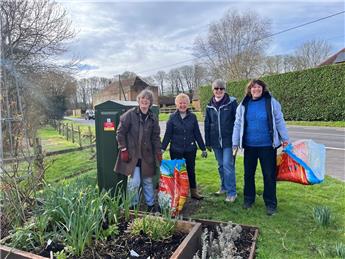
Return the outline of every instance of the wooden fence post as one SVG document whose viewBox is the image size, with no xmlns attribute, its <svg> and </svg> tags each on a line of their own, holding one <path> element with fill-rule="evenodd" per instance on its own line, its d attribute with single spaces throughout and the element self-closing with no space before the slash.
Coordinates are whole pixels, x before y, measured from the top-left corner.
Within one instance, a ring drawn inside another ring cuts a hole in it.
<svg viewBox="0 0 345 259">
<path fill-rule="evenodd" d="M 58 129 L 60 136 L 61 134 L 61 123 L 62 122 L 58 121 Z"/>
<path fill-rule="evenodd" d="M 42 181 L 44 178 L 44 157 L 43 155 L 41 142 L 39 138 L 35 138 L 35 143 L 34 148 L 35 156 L 34 165 L 36 169 L 36 173 L 35 176 L 37 177 L 37 181 L 38 185 L 39 186 L 43 185 Z"/>
<path fill-rule="evenodd" d="M 69 127 L 67 122 L 66 125 L 66 139 L 69 140 Z"/>
<path fill-rule="evenodd" d="M 82 147 L 82 142 L 81 133 L 80 126 L 78 126 L 78 132 L 79 142 L 79 146 Z"/>
<path fill-rule="evenodd" d="M 89 134 L 88 133 L 90 141 L 90 145 L 92 145 L 92 137 L 91 126 L 88 126 L 88 130 Z M 91 152 L 93 152 L 93 148 L 91 146 Z"/>
<path fill-rule="evenodd" d="M 72 143 L 74 143 L 75 142 L 74 137 L 74 131 L 73 122 L 71 125 L 71 133 Z"/>
</svg>

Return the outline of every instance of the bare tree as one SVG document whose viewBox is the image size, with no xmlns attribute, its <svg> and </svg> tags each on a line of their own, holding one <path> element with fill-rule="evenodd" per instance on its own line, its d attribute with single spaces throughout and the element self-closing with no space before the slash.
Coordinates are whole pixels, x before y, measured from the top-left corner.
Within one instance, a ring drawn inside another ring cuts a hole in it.
<svg viewBox="0 0 345 259">
<path fill-rule="evenodd" d="M 18 69 L 30 66 L 31 69 L 35 66 L 47 68 L 47 58 L 61 53 L 65 50 L 62 44 L 63 41 L 70 39 L 74 37 L 74 33 L 71 29 L 71 24 L 67 17 L 66 11 L 57 3 L 47 0 L 34 0 L 36 1 L 23 0 L 19 1 L 15 0 L 5 0 L 0 2 L 1 18 L 1 41 L 4 60 L 13 63 Z"/>
<path fill-rule="evenodd" d="M 264 39 L 270 32 L 270 24 L 269 20 L 262 18 L 255 12 L 247 12 L 242 14 L 235 11 L 228 11 L 219 21 L 212 23 L 209 27 L 208 36 L 204 38 L 199 37 L 195 39 L 194 48 L 195 56 L 205 58 L 207 64 L 211 72 L 214 77 L 221 77 L 227 80 L 234 80 L 248 78 L 256 74 L 263 57 L 265 48 L 269 42 L 269 39 Z"/>
<path fill-rule="evenodd" d="M 297 70 L 300 70 L 314 67 L 318 65 L 323 61 L 330 55 L 332 47 L 331 46 L 327 41 L 323 40 L 311 40 L 302 44 L 295 52 L 295 66 Z"/>
<path fill-rule="evenodd" d="M 195 64 L 194 67 L 194 86 L 195 88 L 199 88 L 201 85 L 207 83 L 208 81 L 212 81 L 208 78 L 208 72 L 206 68 L 200 64 Z"/>
<path fill-rule="evenodd" d="M 24 0 L 19 1 L 13 0 L 0 1 L 1 57 L 1 94 L 3 98 L 1 100 L 1 113 L 4 123 L 0 126 L 6 139 L 10 139 L 10 142 L 16 143 L 21 143 L 19 136 L 25 136 L 22 131 L 27 128 L 26 122 L 32 119 L 25 117 L 35 112 L 28 110 L 33 106 L 25 101 L 39 101 L 32 98 L 41 98 L 41 93 L 39 87 L 34 87 L 40 83 L 38 81 L 32 82 L 31 78 L 41 79 L 41 77 L 33 76 L 48 70 L 52 67 L 57 67 L 53 62 L 49 62 L 50 57 L 60 54 L 65 50 L 63 46 L 63 41 L 70 39 L 74 36 L 74 32 L 70 29 L 70 22 L 67 18 L 65 10 L 60 5 L 48 0 L 34 0 L 36 1 Z M 20 128 L 19 132 L 12 132 L 13 128 Z M 11 150 L 15 147 L 21 146 L 13 143 Z M 15 125 L 22 125 L 18 127 Z"/>
<path fill-rule="evenodd" d="M 183 79 L 184 82 L 187 87 L 190 94 L 195 87 L 194 82 L 194 67 L 189 65 L 186 65 L 179 68 L 180 74 Z"/>
<path fill-rule="evenodd" d="M 167 77 L 167 75 L 165 71 L 158 71 L 154 76 L 154 78 L 158 83 L 160 87 L 160 94 L 163 95 L 164 95 L 164 82 L 166 81 Z"/>
<path fill-rule="evenodd" d="M 169 71 L 167 75 L 167 81 L 169 82 L 170 86 L 171 92 L 173 95 L 182 92 L 184 92 L 184 89 L 182 79 L 180 72 L 178 68 L 174 68 Z"/>
<path fill-rule="evenodd" d="M 261 75 L 269 75 L 283 73 L 294 71 L 297 69 L 296 66 L 296 59 L 294 56 L 290 55 L 277 55 L 273 56 L 269 56 L 265 58 L 264 57 Z"/>
</svg>

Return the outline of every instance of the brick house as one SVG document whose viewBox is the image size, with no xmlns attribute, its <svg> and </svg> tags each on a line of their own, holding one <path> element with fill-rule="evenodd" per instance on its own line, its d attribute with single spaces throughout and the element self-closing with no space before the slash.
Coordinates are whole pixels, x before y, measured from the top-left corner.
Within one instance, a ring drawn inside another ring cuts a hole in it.
<svg viewBox="0 0 345 259">
<path fill-rule="evenodd" d="M 154 96 L 154 104 L 158 104 L 158 87 L 150 85 L 140 78 L 137 76 L 135 77 L 118 81 L 111 82 L 105 87 L 93 96 L 93 106 L 94 106 L 109 100 L 119 100 L 136 101 L 137 96 L 142 90 L 147 88 L 153 92 Z"/>
</svg>

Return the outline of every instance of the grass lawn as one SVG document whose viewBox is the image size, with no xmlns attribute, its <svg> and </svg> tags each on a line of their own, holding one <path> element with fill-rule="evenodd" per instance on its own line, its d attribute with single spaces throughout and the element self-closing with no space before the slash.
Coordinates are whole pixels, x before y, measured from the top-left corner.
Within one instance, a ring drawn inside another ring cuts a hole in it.
<svg viewBox="0 0 345 259">
<path fill-rule="evenodd" d="M 170 114 L 164 113 L 160 113 L 159 116 L 159 121 L 168 121 Z M 194 113 L 197 117 L 197 119 L 199 122 L 203 122 L 204 120 L 203 113 L 201 112 L 194 112 Z"/>
<path fill-rule="evenodd" d="M 225 203 L 224 197 L 218 197 L 211 194 L 219 189 L 219 180 L 216 161 L 213 153 L 209 153 L 208 159 L 202 159 L 199 152 L 196 161 L 197 182 L 205 199 L 200 202 L 201 206 L 192 217 L 225 221 L 231 220 L 236 223 L 259 226 L 259 239 L 257 245 L 257 258 L 329 258 L 334 257 L 336 244 L 342 244 L 345 250 L 345 183 L 329 177 L 321 184 L 309 186 L 286 182 L 278 182 L 277 188 L 278 206 L 278 213 L 271 217 L 267 216 L 262 197 L 263 189 L 261 172 L 258 170 L 256 177 L 257 198 L 254 207 L 249 210 L 242 209 L 243 191 L 243 160 L 242 156 L 237 156 L 236 166 L 238 198 L 234 204 Z M 89 149 L 47 158 L 49 160 L 55 160 L 46 173 L 45 179 L 50 183 L 81 173 L 78 177 L 66 180 L 66 183 L 86 177 L 90 184 L 95 185 L 97 174 L 95 159 L 90 159 L 92 155 Z M 318 206 L 328 206 L 332 216 L 331 224 L 327 227 L 320 227 L 313 219 L 313 209 Z M 54 136 L 48 129 L 43 131 L 42 136 Z M 168 159 L 168 151 L 163 156 Z"/>
<path fill-rule="evenodd" d="M 60 121 L 62 122 L 62 123 L 71 125 L 72 124 L 77 127 L 79 126 L 82 133 L 83 134 L 88 134 L 89 132 L 89 126 L 81 123 L 75 122 L 77 121 L 67 120 L 68 119 Z M 91 130 L 91 132 L 94 136 L 95 134 L 95 128 L 94 126 L 90 126 Z M 77 129 L 76 127 L 75 129 Z"/>
<path fill-rule="evenodd" d="M 78 143 L 72 143 L 71 141 L 67 141 L 65 137 L 61 135 L 59 135 L 57 131 L 54 128 L 50 126 L 45 126 L 47 127 L 41 128 L 38 132 L 38 137 L 41 139 L 42 143 L 43 150 L 48 152 L 51 151 L 56 151 L 70 148 L 74 148 L 79 146 Z"/>
<path fill-rule="evenodd" d="M 287 121 L 287 124 L 290 125 L 308 126 L 317 126 L 334 127 L 345 127 L 345 121 Z"/>
<path fill-rule="evenodd" d="M 46 157 L 45 163 L 51 166 L 47 170 L 45 174 L 45 179 L 47 183 L 51 183 L 62 180 L 66 178 L 70 178 L 72 176 L 79 175 L 83 175 L 86 173 L 90 173 L 96 176 L 97 172 L 96 167 L 96 162 L 95 158 L 92 158 L 92 154 L 89 149 L 85 149 L 87 150 L 73 152 L 54 156 Z"/>
<path fill-rule="evenodd" d="M 328 258 L 333 256 L 336 244 L 342 242 L 345 246 L 345 218 L 344 214 L 345 208 L 345 184 L 339 181 L 326 176 L 324 183 L 312 186 L 306 186 L 288 182 L 278 182 L 277 188 L 278 206 L 278 213 L 272 217 L 266 216 L 265 206 L 262 198 L 263 188 L 261 171 L 257 171 L 256 178 L 256 187 L 257 193 L 256 202 L 253 208 L 249 210 L 242 209 L 243 199 L 243 158 L 239 156 L 236 162 L 237 188 L 238 198 L 234 204 L 225 203 L 224 197 L 217 197 L 211 194 L 219 189 L 219 180 L 216 163 L 212 152 L 206 160 L 200 159 L 200 153 L 196 162 L 197 182 L 206 198 L 202 203 L 201 208 L 197 211 L 193 217 L 219 220 L 226 221 L 232 221 L 238 223 L 258 226 L 260 230 L 257 254 L 257 258 Z M 324 228 L 316 224 L 313 217 L 313 208 L 319 206 L 327 206 L 331 209 L 332 221 L 330 226 Z"/>
</svg>

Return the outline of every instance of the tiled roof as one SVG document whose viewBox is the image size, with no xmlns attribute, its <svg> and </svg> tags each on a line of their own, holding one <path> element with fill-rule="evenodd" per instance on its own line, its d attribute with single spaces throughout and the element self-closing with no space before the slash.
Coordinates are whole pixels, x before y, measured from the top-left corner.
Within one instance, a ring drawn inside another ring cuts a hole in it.
<svg viewBox="0 0 345 259">
<path fill-rule="evenodd" d="M 333 64 L 345 62 L 345 48 L 341 49 L 340 51 L 328 58 L 319 65 L 320 66 L 328 65 Z"/>
</svg>

